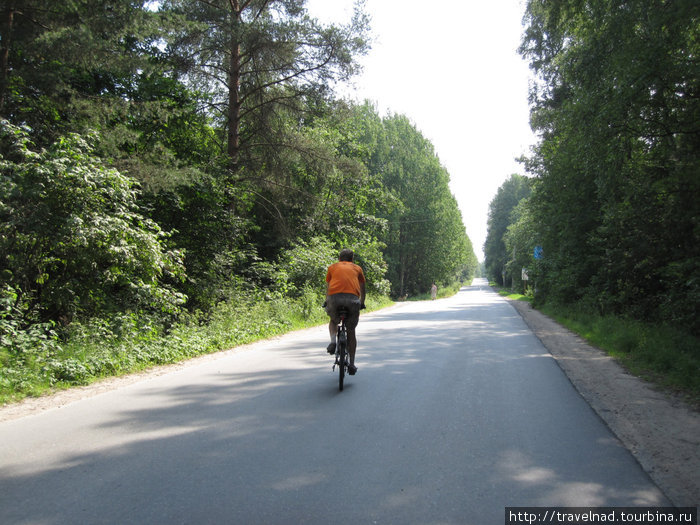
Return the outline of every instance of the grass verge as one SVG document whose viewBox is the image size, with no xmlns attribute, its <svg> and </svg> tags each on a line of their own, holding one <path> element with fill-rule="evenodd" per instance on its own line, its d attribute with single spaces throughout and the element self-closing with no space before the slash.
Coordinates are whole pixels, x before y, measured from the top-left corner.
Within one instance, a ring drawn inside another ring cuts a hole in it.
<svg viewBox="0 0 700 525">
<path fill-rule="evenodd" d="M 630 372 L 676 394 L 680 395 L 696 406 L 700 405 L 700 339 L 675 327 L 653 324 L 632 319 L 608 315 L 603 316 L 572 307 L 545 305 L 541 311 L 616 359 Z"/>
<path fill-rule="evenodd" d="M 533 298 L 532 294 L 522 294 L 518 292 L 515 292 L 510 289 L 496 285 L 494 282 L 489 282 L 489 286 L 496 290 L 498 294 L 511 300 L 520 300 L 527 301 L 532 303 Z"/>
<path fill-rule="evenodd" d="M 284 298 L 248 300 L 221 305 L 216 312 L 205 320 L 193 316 L 177 325 L 164 335 L 145 321 L 126 316 L 122 320 L 97 321 L 87 325 L 76 325 L 65 342 L 48 345 L 36 349 L 11 352 L 0 347 L 0 405 L 16 401 L 28 396 L 39 396 L 53 391 L 91 383 L 102 378 L 123 375 L 144 370 L 154 366 L 174 363 L 202 355 L 209 354 L 285 333 L 326 323 L 328 318 L 320 305 L 322 298 L 306 296 L 295 300 Z M 390 305 L 392 301 L 385 297 L 367 296 L 367 311 L 377 310 Z"/>
<path fill-rule="evenodd" d="M 700 339 L 675 327 L 654 324 L 632 319 L 609 315 L 603 316 L 575 306 L 565 306 L 548 304 L 537 308 L 543 313 L 613 357 L 631 373 L 684 398 L 694 406 L 700 407 Z M 523 300 L 532 302 L 532 297 L 520 294 L 490 284 L 501 295 L 513 300 Z"/>
</svg>

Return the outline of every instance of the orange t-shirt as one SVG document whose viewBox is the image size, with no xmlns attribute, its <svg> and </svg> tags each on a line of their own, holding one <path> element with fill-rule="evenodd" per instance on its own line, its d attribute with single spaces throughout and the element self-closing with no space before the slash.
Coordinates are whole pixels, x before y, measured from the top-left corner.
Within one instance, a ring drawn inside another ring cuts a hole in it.
<svg viewBox="0 0 700 525">
<path fill-rule="evenodd" d="M 328 291 L 328 295 L 332 295 L 340 293 L 349 293 L 361 297 L 360 283 L 365 283 L 365 278 L 361 267 L 349 261 L 340 261 L 331 265 L 328 269 L 326 278 L 326 282 L 329 283 Z"/>
</svg>

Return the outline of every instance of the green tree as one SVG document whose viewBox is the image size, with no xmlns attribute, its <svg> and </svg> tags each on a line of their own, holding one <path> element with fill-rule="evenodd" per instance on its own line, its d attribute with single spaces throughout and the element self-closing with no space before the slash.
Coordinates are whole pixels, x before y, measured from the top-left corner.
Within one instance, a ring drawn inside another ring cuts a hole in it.
<svg viewBox="0 0 700 525">
<path fill-rule="evenodd" d="M 384 213 L 389 227 L 384 240 L 386 246 L 385 255 L 388 266 L 388 277 L 392 284 L 392 293 L 397 296 L 426 292 L 433 281 L 450 282 L 467 265 L 473 266 L 472 275 L 476 262 L 472 247 L 466 233 L 456 201 L 449 189 L 449 175 L 435 154 L 432 144 L 426 140 L 406 117 L 396 115 L 383 119 L 383 129 L 377 140 L 376 150 L 370 161 L 370 173 L 381 178 L 383 184 L 399 203 Z"/>
<path fill-rule="evenodd" d="M 280 250 L 295 242 L 328 233 L 328 228 L 319 227 L 319 212 L 330 202 L 329 210 L 345 209 L 363 185 L 355 182 L 362 178 L 360 164 L 336 152 L 336 139 L 325 141 L 323 117 L 334 111 L 326 103 L 334 83 L 346 79 L 357 71 L 356 57 L 366 50 L 367 21 L 359 2 L 353 20 L 346 26 L 323 26 L 307 14 L 303 0 L 213 0 L 165 0 L 159 4 L 159 13 L 179 22 L 167 37 L 167 55 L 172 59 L 179 79 L 203 93 L 200 100 L 219 138 L 216 168 L 207 170 L 228 195 L 225 207 L 236 215 L 250 220 L 253 225 L 248 238 L 259 256 L 268 261 L 274 260 Z"/>
<path fill-rule="evenodd" d="M 524 198 L 516 205 L 511 214 L 511 222 L 503 236 L 503 240 L 508 258 L 505 268 L 507 274 L 511 276 L 512 288 L 525 291 L 525 286 L 534 284 L 537 279 L 537 262 L 534 258 L 535 247 L 539 245 L 539 239 L 529 205 L 529 198 Z M 528 283 L 523 282 L 522 273 L 523 267 L 528 273 Z"/>
<path fill-rule="evenodd" d="M 61 139 L 47 150 L 33 151 L 26 132 L 0 120 L 0 170 L 3 174 L 0 189 L 0 273 L 4 287 L 8 286 L 16 292 L 16 304 L 23 304 L 23 315 L 28 319 L 61 321 L 67 323 L 77 314 L 90 317 L 110 311 L 155 312 L 162 314 L 174 314 L 185 299 L 171 286 L 183 273 L 180 255 L 165 248 L 166 234 L 152 221 L 140 214 L 137 202 L 138 190 L 134 181 L 114 170 L 106 168 L 92 155 L 89 143 L 75 134 Z"/>
<path fill-rule="evenodd" d="M 508 250 L 504 238 L 509 226 L 515 222 L 513 212 L 521 201 L 529 196 L 531 191 L 528 179 L 522 175 L 512 174 L 499 188 L 496 195 L 489 205 L 489 214 L 487 224 L 487 236 L 484 244 L 485 262 L 487 277 L 505 286 L 509 277 L 512 283 L 516 270 L 518 279 L 520 275 L 520 269 L 514 269 L 513 265 L 508 266 L 508 262 L 512 257 L 512 250 Z"/>
<path fill-rule="evenodd" d="M 366 105 L 358 106 L 341 102 L 317 105 L 300 130 L 289 135 L 296 147 L 289 148 L 275 160 L 274 169 L 286 175 L 283 183 L 266 185 L 257 190 L 275 210 L 276 214 L 262 213 L 257 214 L 257 224 L 265 224 L 259 236 L 268 245 L 296 245 L 322 237 L 330 242 L 336 252 L 345 247 L 354 249 L 358 262 L 364 267 L 370 290 L 387 293 L 387 284 L 384 277 L 386 269 L 382 251 L 385 246 L 380 239 L 386 229 L 386 221 L 378 217 L 380 211 L 392 206 L 392 199 L 383 186 L 380 179 L 371 176 L 365 164 L 368 154 L 368 144 L 372 143 L 372 129 L 377 117 Z"/>
<path fill-rule="evenodd" d="M 528 3 L 526 35 L 521 49 L 540 78 L 532 94 L 532 120 L 543 139 L 530 164 L 539 181 L 531 202 L 533 215 L 542 236 L 545 253 L 543 286 L 550 298 L 557 300 L 585 300 L 600 309 L 651 319 L 673 321 L 700 330 L 696 317 L 690 312 L 696 309 L 700 277 L 700 233 L 696 219 L 700 213 L 700 182 L 697 176 L 700 150 L 698 76 L 700 5 L 693 1 L 600 0 L 585 2 L 573 1 Z"/>
<path fill-rule="evenodd" d="M 7 0 L 1 13 L 0 36 L 0 116 L 12 122 L 30 126 L 34 138 L 50 144 L 55 137 L 69 131 L 79 131 L 75 123 L 100 112 L 100 106 L 111 96 L 119 97 L 134 75 L 149 68 L 159 33 L 159 26 L 155 24 L 154 14 L 143 8 L 144 2 L 115 2 L 104 0 L 80 0 L 68 2 L 57 2 L 50 0 Z"/>
<path fill-rule="evenodd" d="M 163 0 L 160 11 L 180 17 L 183 24 L 168 37 L 169 51 L 178 58 L 179 69 L 194 85 L 205 86 L 212 96 L 210 107 L 213 117 L 218 118 L 226 132 L 226 152 L 235 171 L 242 165 L 250 165 L 261 145 L 273 148 L 281 146 L 275 132 L 275 120 L 281 108 L 299 108 L 304 99 L 325 90 L 335 82 L 350 77 L 357 69 L 356 56 L 366 50 L 367 19 L 358 3 L 353 20 L 346 26 L 323 26 L 309 16 L 304 7 L 305 0 Z"/>
</svg>

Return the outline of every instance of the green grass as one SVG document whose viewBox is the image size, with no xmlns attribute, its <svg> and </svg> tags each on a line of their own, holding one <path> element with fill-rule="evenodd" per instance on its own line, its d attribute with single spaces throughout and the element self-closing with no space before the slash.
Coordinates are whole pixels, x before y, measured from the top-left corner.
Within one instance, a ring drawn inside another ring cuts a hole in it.
<svg viewBox="0 0 700 525">
<path fill-rule="evenodd" d="M 529 296 L 518 293 L 508 292 L 510 291 L 504 290 L 498 290 L 498 293 L 503 296 L 509 299 L 514 300 L 519 300 L 531 302 L 532 298 Z"/>
<path fill-rule="evenodd" d="M 675 327 L 653 324 L 632 319 L 614 316 L 603 316 L 589 312 L 581 308 L 555 305 L 545 305 L 538 308 L 544 313 L 617 360 L 631 373 L 667 390 L 679 395 L 695 406 L 700 406 L 700 339 Z M 522 300 L 532 302 L 532 296 L 516 293 L 489 283 L 499 294 L 512 300 Z"/>
<path fill-rule="evenodd" d="M 223 304 L 206 320 L 194 317 L 184 320 L 165 335 L 138 319 L 124 317 L 117 330 L 115 323 L 95 322 L 87 326 L 75 325 L 67 341 L 40 350 L 25 348 L 11 352 L 6 348 L 0 348 L 0 404 L 16 401 L 28 396 L 37 396 L 56 390 L 89 384 L 102 378 L 133 373 L 155 366 L 178 362 L 201 355 L 213 353 L 292 331 L 327 323 L 327 317 L 320 305 L 323 298 L 306 296 L 295 300 L 281 298 Z M 367 311 L 377 310 L 393 304 L 388 298 L 367 296 Z"/>
<path fill-rule="evenodd" d="M 633 374 L 684 397 L 694 405 L 700 404 L 700 339 L 675 327 L 652 324 L 632 319 L 613 316 L 601 316 L 577 308 L 546 305 L 541 310 L 546 314 L 618 360 L 626 368 Z"/>
<path fill-rule="evenodd" d="M 532 302 L 532 296 L 518 293 L 506 288 L 497 286 L 495 283 L 491 282 L 488 284 L 497 291 L 500 295 L 512 300 L 521 300 L 525 301 Z"/>
</svg>

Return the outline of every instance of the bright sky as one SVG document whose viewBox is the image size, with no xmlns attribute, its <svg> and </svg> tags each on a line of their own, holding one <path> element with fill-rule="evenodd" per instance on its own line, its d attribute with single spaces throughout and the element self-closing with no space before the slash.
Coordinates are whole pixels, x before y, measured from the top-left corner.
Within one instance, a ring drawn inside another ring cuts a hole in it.
<svg viewBox="0 0 700 525">
<path fill-rule="evenodd" d="M 373 100 L 382 116 L 388 112 L 406 115 L 433 145 L 440 160 L 450 173 L 452 190 L 457 200 L 477 257 L 482 261 L 489 203 L 502 183 L 513 173 L 524 174 L 524 168 L 513 159 L 527 153 L 536 140 L 529 127 L 528 92 L 529 69 L 517 52 L 523 30 L 521 22 L 525 7 L 523 0 L 366 0 L 366 10 L 372 17 L 371 29 L 375 40 L 368 56 L 363 58 L 364 73 L 354 80 L 355 88 L 345 97 Z M 344 22 L 350 19 L 353 0 L 308 0 L 307 6 L 312 15 L 324 21 Z"/>
</svg>

